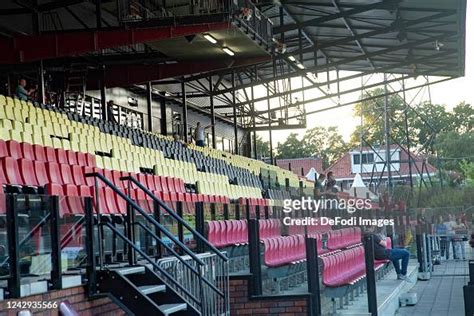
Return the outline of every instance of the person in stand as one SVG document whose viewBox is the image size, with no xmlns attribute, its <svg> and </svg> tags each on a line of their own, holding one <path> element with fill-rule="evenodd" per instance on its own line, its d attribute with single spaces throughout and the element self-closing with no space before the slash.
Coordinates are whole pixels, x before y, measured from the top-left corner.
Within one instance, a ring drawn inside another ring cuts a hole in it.
<svg viewBox="0 0 474 316">
<path fill-rule="evenodd" d="M 460 217 L 459 216 L 456 220 L 456 225 L 453 226 L 454 232 L 455 230 L 455 235 L 452 240 L 453 244 L 454 252 L 454 259 L 462 260 L 466 260 L 465 246 L 465 242 L 467 239 L 467 230 L 465 225 Z"/>
<path fill-rule="evenodd" d="M 211 125 L 213 124 L 203 127 L 200 122 L 197 122 L 196 128 L 195 129 L 194 138 L 196 145 L 200 147 L 204 147 L 205 145 L 205 130 L 213 126 Z"/>
<path fill-rule="evenodd" d="M 334 186 L 335 188 L 336 184 L 336 180 L 333 175 L 333 172 L 331 171 L 327 173 L 327 177 L 325 185 L 325 190 L 331 192 L 335 192 Z"/>
<path fill-rule="evenodd" d="M 325 175 L 322 173 L 321 173 L 316 180 L 316 189 L 318 193 L 319 194 L 324 192 L 324 186 L 323 184 L 325 180 Z"/>
<path fill-rule="evenodd" d="M 407 271 L 409 260 L 410 253 L 406 249 L 402 248 L 397 248 L 389 249 L 387 246 L 386 238 L 380 234 L 375 232 L 374 228 L 369 228 L 369 234 L 373 235 L 374 247 L 374 256 L 376 260 L 389 260 L 392 262 L 396 272 L 398 280 L 407 280 Z M 401 266 L 399 265 L 401 260 Z"/>
<path fill-rule="evenodd" d="M 107 121 L 114 123 L 117 123 L 116 118 L 115 120 L 113 108 L 114 108 L 114 102 L 113 100 L 109 100 L 107 103 L 107 109 L 106 107 L 107 115 Z"/>
<path fill-rule="evenodd" d="M 455 235 L 454 227 L 456 226 L 456 223 L 452 214 L 448 214 L 445 222 L 444 223 L 446 227 L 446 244 L 447 242 L 446 250 L 446 260 L 450 259 L 449 258 L 449 254 L 451 246 L 452 244 L 453 254 L 453 258 L 454 260 L 455 253 L 454 244 L 452 243 L 454 235 Z"/>
<path fill-rule="evenodd" d="M 23 78 L 19 80 L 19 83 L 16 89 L 16 96 L 18 99 L 26 101 L 34 99 L 33 98 L 33 96 L 36 90 L 34 89 L 26 89 L 27 83 L 25 79 Z"/>
</svg>

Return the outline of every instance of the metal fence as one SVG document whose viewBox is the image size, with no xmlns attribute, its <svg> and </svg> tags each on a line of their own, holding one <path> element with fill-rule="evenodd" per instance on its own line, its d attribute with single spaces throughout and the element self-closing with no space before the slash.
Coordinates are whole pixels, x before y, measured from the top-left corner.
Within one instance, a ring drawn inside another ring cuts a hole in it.
<svg viewBox="0 0 474 316">
<path fill-rule="evenodd" d="M 221 296 L 207 284 L 202 284 L 199 277 L 194 274 L 180 261 L 172 257 L 158 260 L 158 265 L 170 274 L 178 283 L 182 285 L 195 297 L 203 297 L 201 306 L 195 303 L 192 305 L 204 315 L 214 316 L 219 315 L 227 315 L 230 310 L 228 296 Z M 182 257 L 185 261 L 201 273 L 202 277 L 208 280 L 223 293 L 228 293 L 229 280 L 228 277 L 228 262 L 221 259 L 216 254 L 206 253 L 196 255 L 206 264 L 204 266 L 200 266 L 188 256 Z M 172 288 L 177 293 L 183 297 L 191 305 L 193 301 L 187 297 L 187 293 L 183 292 L 172 283 L 167 281 L 166 285 Z M 160 275 L 166 283 L 166 276 Z"/>
</svg>

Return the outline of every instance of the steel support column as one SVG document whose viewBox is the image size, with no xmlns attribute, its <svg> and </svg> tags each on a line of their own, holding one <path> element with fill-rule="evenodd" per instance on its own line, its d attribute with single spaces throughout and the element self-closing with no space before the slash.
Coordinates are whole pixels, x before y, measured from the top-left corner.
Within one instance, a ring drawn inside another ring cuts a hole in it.
<svg viewBox="0 0 474 316">
<path fill-rule="evenodd" d="M 162 135 L 166 136 L 167 134 L 167 119 L 168 121 L 166 110 L 166 100 L 164 97 L 160 97 L 160 131 Z"/>
<path fill-rule="evenodd" d="M 40 102 L 43 104 L 47 103 L 46 102 L 45 86 L 44 73 L 43 61 L 41 60 L 39 63 L 39 80 L 40 98 Z"/>
<path fill-rule="evenodd" d="M 231 78 L 232 84 L 232 94 L 233 114 L 234 134 L 234 152 L 235 154 L 239 154 L 238 130 L 237 121 L 237 115 L 236 100 L 235 81 L 235 71 L 233 71 L 232 74 Z"/>
<path fill-rule="evenodd" d="M 147 111 L 147 119 L 148 131 L 152 132 L 153 130 L 153 126 L 152 107 L 152 86 L 151 82 L 147 82 L 146 87 L 146 91 Z"/>
<path fill-rule="evenodd" d="M 188 109 L 187 105 L 186 88 L 186 84 L 184 80 L 182 80 L 181 85 L 182 108 L 182 119 L 183 135 L 183 139 L 186 144 L 188 141 L 188 132 L 187 115 Z"/>
<path fill-rule="evenodd" d="M 214 97 L 212 93 L 213 88 L 212 75 L 209 78 L 209 89 L 211 93 L 209 94 L 210 100 L 211 121 L 211 126 L 212 144 L 212 148 L 216 149 L 216 130 L 215 125 L 216 123 L 215 114 Z"/>
<path fill-rule="evenodd" d="M 392 184 L 391 163 L 390 164 L 391 157 L 391 153 L 390 147 L 391 149 L 390 138 L 390 112 L 391 106 L 390 108 L 388 97 L 387 75 L 388 74 L 384 73 L 384 112 L 384 130 L 385 136 L 386 152 L 385 163 L 387 167 L 387 192 L 390 200 L 391 188 Z"/>
<path fill-rule="evenodd" d="M 107 108 L 106 102 L 107 104 L 106 95 L 105 76 L 105 66 L 102 66 L 101 71 L 102 71 L 101 78 L 99 82 L 99 85 L 101 98 L 100 103 L 101 101 L 101 115 L 103 120 L 107 120 L 107 111 L 106 106 Z"/>
</svg>

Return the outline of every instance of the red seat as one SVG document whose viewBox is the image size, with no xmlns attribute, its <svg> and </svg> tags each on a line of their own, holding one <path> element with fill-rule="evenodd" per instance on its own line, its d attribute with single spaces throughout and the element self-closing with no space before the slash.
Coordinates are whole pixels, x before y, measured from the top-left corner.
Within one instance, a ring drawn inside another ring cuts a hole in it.
<svg viewBox="0 0 474 316">
<path fill-rule="evenodd" d="M 58 162 L 60 164 L 67 164 L 68 162 L 67 155 L 66 151 L 60 148 L 56 148 L 55 150 L 56 158 L 56 162 Z"/>
<path fill-rule="evenodd" d="M 95 155 L 93 155 L 89 153 L 87 153 L 86 156 L 87 165 L 91 167 L 96 167 L 96 160 Z"/>
<path fill-rule="evenodd" d="M 20 145 L 17 141 L 11 140 L 10 140 L 6 142 L 6 143 L 8 151 L 10 157 L 16 160 L 17 159 L 23 158 L 23 157 Z"/>
<path fill-rule="evenodd" d="M 116 170 L 112 171 L 112 177 L 111 181 L 113 182 L 116 187 L 120 188 L 124 188 L 125 186 L 125 181 L 120 180 L 121 176 L 122 178 L 122 173 L 119 171 L 114 171 Z"/>
<path fill-rule="evenodd" d="M 94 172 L 94 168 L 89 166 L 84 166 L 86 167 L 82 167 L 82 170 L 85 180 L 87 186 L 91 187 L 95 186 L 95 177 L 86 177 L 86 174 L 89 174 Z M 99 181 L 101 180 L 96 180 Z"/>
<path fill-rule="evenodd" d="M 6 181 L 8 184 L 15 185 L 24 185 L 23 179 L 22 179 L 19 171 L 19 167 L 17 161 L 11 157 L 2 157 L 4 158 L 0 158 L 3 171 L 5 175 Z"/>
<path fill-rule="evenodd" d="M 45 161 L 50 162 L 56 162 L 57 160 L 54 148 L 50 147 L 44 147 L 45 155 Z"/>
<path fill-rule="evenodd" d="M 9 156 L 8 149 L 5 141 L 0 139 L 0 158 L 4 157 Z"/>
<path fill-rule="evenodd" d="M 49 183 L 48 175 L 47 174 L 45 162 L 41 161 L 34 161 L 33 163 L 34 167 L 34 171 L 38 182 L 41 186 L 42 185 Z"/>
<path fill-rule="evenodd" d="M 71 166 L 71 172 L 73 180 L 73 183 L 76 185 L 86 185 L 86 182 L 83 171 L 80 165 L 75 165 Z"/>
<path fill-rule="evenodd" d="M 61 164 L 60 167 L 60 171 L 62 179 L 62 183 L 65 184 L 75 184 L 75 182 L 71 171 L 71 167 L 69 165 L 65 164 Z"/>
<path fill-rule="evenodd" d="M 76 155 L 77 164 L 80 166 L 87 166 L 87 161 L 86 154 L 81 152 L 77 152 Z"/>
<path fill-rule="evenodd" d="M 33 150 L 33 146 L 31 144 L 24 142 L 20 144 L 22 155 L 25 159 L 31 160 L 35 160 L 35 155 Z M 1 149 L 0 151 L 1 153 Z"/>
<path fill-rule="evenodd" d="M 46 169 L 49 182 L 63 185 L 63 181 L 61 176 L 60 167 L 58 163 L 53 162 L 49 162 L 47 163 L 46 164 Z"/>
<path fill-rule="evenodd" d="M 63 194 L 63 190 L 61 185 L 60 184 L 52 183 L 47 183 L 45 186 L 47 194 L 51 195 L 62 196 Z"/>
<path fill-rule="evenodd" d="M 38 180 L 37 180 L 35 171 L 33 161 L 26 159 L 20 159 L 19 161 L 18 159 L 18 164 L 21 171 L 21 176 L 24 184 L 30 185 L 33 186 L 39 186 Z"/>
<path fill-rule="evenodd" d="M 34 156 L 36 161 L 40 161 L 43 162 L 47 161 L 44 147 L 40 145 L 33 145 Z"/>
<path fill-rule="evenodd" d="M 77 165 L 78 163 L 76 152 L 75 152 L 71 150 L 67 150 L 66 152 L 67 158 L 68 163 L 71 165 Z"/>
</svg>

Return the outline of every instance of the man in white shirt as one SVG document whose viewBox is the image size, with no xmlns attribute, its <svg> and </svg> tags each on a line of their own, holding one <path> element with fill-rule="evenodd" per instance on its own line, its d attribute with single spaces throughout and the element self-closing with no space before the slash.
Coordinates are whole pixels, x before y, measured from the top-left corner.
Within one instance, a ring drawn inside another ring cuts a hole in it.
<svg viewBox="0 0 474 316">
<path fill-rule="evenodd" d="M 212 125 L 213 124 L 203 127 L 202 127 L 200 122 L 197 122 L 197 124 L 195 130 L 195 134 L 194 136 L 195 142 L 197 146 L 204 147 L 205 145 L 205 130 L 211 127 Z"/>
</svg>

